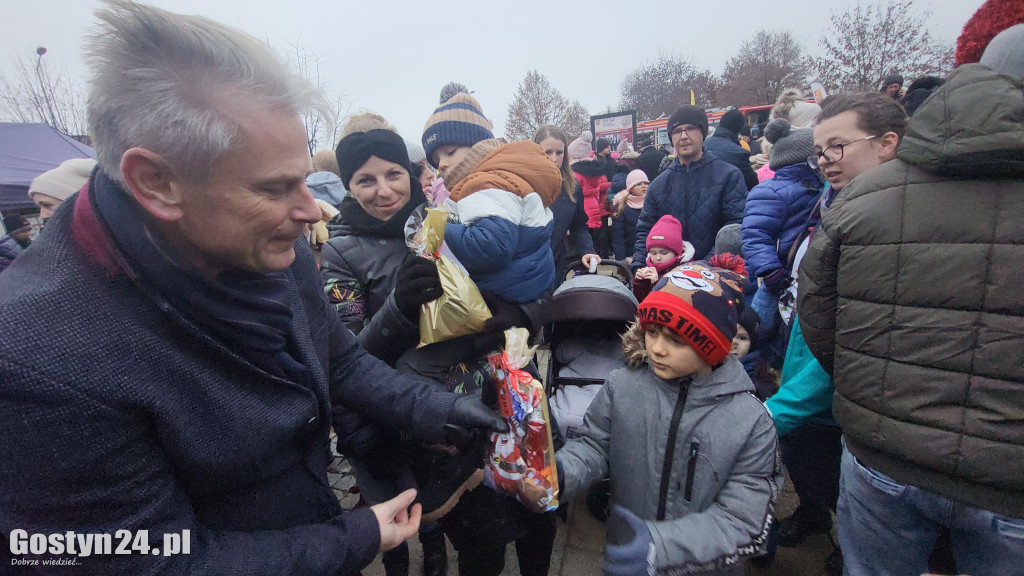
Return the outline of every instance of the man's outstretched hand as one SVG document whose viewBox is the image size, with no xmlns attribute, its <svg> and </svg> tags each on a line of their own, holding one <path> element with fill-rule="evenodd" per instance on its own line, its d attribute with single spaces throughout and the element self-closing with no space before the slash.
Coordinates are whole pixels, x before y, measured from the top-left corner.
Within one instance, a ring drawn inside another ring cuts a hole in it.
<svg viewBox="0 0 1024 576">
<path fill-rule="evenodd" d="M 377 519 L 381 538 L 379 552 L 384 552 L 392 549 L 409 539 L 419 531 L 422 509 L 420 504 L 412 504 L 416 496 L 416 490 L 410 489 L 403 492 L 393 499 L 370 507 Z"/>
<path fill-rule="evenodd" d="M 447 423 L 469 429 L 483 429 L 488 431 L 503 432 L 508 431 L 508 423 L 496 412 L 485 405 L 478 396 L 470 395 L 463 395 L 456 399 L 449 416 Z"/>
</svg>

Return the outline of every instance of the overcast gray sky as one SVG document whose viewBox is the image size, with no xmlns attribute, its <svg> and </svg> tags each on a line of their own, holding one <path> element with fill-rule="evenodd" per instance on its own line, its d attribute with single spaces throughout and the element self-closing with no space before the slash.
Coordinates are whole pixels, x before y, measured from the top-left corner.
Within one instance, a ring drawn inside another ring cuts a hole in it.
<svg viewBox="0 0 1024 576">
<path fill-rule="evenodd" d="M 353 112 L 368 108 L 387 117 L 406 139 L 419 140 L 424 123 L 437 104 L 440 88 L 451 79 L 468 85 L 501 136 L 512 95 L 528 71 L 536 68 L 567 98 L 580 100 L 594 115 L 617 105 L 621 81 L 629 72 L 663 54 L 681 55 L 719 75 L 726 61 L 736 53 L 743 38 L 759 29 L 788 30 L 812 53 L 819 53 L 818 40 L 828 30 L 830 13 L 855 5 L 854 0 L 695 1 L 587 1 L 531 0 L 456 2 L 451 0 L 407 1 L 292 0 L 265 2 L 258 0 L 153 0 L 149 3 L 178 13 L 199 14 L 245 30 L 268 41 L 284 55 L 297 43 L 317 54 L 330 92 L 341 92 Z M 92 13 L 100 2 L 92 0 L 0 0 L 0 70 L 6 70 L 14 53 L 34 58 L 37 45 L 49 49 L 45 57 L 51 66 L 62 64 L 84 81 L 87 73 L 80 57 L 82 39 L 94 22 Z M 930 31 L 939 38 L 954 44 L 964 24 L 984 0 L 916 0 L 915 7 L 931 10 Z"/>
</svg>

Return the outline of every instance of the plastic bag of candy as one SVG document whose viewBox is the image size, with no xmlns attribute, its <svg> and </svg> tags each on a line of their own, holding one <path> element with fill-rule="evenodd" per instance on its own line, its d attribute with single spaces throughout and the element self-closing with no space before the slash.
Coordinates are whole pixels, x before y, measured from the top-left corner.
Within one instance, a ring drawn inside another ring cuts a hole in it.
<svg viewBox="0 0 1024 576">
<path fill-rule="evenodd" d="M 488 358 L 493 378 L 496 386 L 499 412 L 509 423 L 509 432 L 492 434 L 484 472 L 484 484 L 499 492 L 516 495 L 520 502 L 534 510 L 552 510 L 558 507 L 558 484 L 555 456 L 546 396 L 543 385 L 523 369 L 530 361 L 536 349 L 528 346 L 528 330 L 521 328 L 513 328 L 505 331 L 506 345 L 502 353 L 493 355 Z"/>
</svg>

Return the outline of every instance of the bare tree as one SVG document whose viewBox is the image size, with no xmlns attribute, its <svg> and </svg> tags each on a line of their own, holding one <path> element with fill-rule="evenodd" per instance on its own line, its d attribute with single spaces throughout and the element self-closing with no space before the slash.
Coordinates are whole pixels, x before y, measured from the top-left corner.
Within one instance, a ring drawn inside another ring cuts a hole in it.
<svg viewBox="0 0 1024 576">
<path fill-rule="evenodd" d="M 725 105 L 748 105 L 767 104 L 773 102 L 786 87 L 805 85 L 813 63 L 806 55 L 803 48 L 793 35 L 787 31 L 780 32 L 760 30 L 749 40 L 743 42 L 737 55 L 727 62 L 722 79 L 723 85 L 718 94 L 718 101 Z"/>
<path fill-rule="evenodd" d="M 621 89 L 620 109 L 636 109 L 638 121 L 652 120 L 671 113 L 681 105 L 690 103 L 692 89 L 695 104 L 706 108 L 716 104 L 721 81 L 709 71 L 700 69 L 681 57 L 661 55 L 654 63 L 645 65 L 635 70 L 624 79 Z"/>
<path fill-rule="evenodd" d="M 42 56 L 47 52 L 43 46 L 36 49 L 37 59 L 28 59 L 19 54 L 12 56 L 8 70 L 0 76 L 0 118 L 10 121 L 32 123 L 45 123 L 70 136 L 83 137 L 86 133 L 86 123 L 83 91 L 80 85 L 73 80 L 62 64 L 56 72 L 52 71 Z"/>
<path fill-rule="evenodd" d="M 829 32 L 820 39 L 819 44 L 824 48 L 826 55 L 815 60 L 819 81 L 830 90 L 858 90 L 865 91 L 878 89 L 881 79 L 888 74 L 899 73 L 908 79 L 931 74 L 942 76 L 953 68 L 954 46 L 937 41 L 926 28 L 931 12 L 914 8 L 913 0 L 890 0 L 885 4 L 880 2 L 864 5 L 859 4 L 841 13 L 832 12 Z"/>
<path fill-rule="evenodd" d="M 297 43 L 291 44 L 293 55 L 293 64 L 297 73 L 319 88 L 323 94 L 322 105 L 303 114 L 302 119 L 306 130 L 308 149 L 311 155 L 320 148 L 333 149 L 337 142 L 344 118 L 348 115 L 348 106 L 345 102 L 343 93 L 330 93 L 328 83 L 320 74 L 320 57 L 310 49 Z"/>
<path fill-rule="evenodd" d="M 563 115 L 561 120 L 555 123 L 558 126 L 564 130 L 571 137 L 581 134 L 585 130 L 590 130 L 590 113 L 584 105 L 579 100 L 574 100 L 570 105 Z"/>
<path fill-rule="evenodd" d="M 530 140 L 540 126 L 546 124 L 554 124 L 562 128 L 569 134 L 579 134 L 589 126 L 589 113 L 579 101 L 570 101 L 551 85 L 546 77 L 535 70 L 530 70 L 519 85 L 508 110 L 508 117 L 505 127 L 505 136 L 509 141 Z"/>
</svg>

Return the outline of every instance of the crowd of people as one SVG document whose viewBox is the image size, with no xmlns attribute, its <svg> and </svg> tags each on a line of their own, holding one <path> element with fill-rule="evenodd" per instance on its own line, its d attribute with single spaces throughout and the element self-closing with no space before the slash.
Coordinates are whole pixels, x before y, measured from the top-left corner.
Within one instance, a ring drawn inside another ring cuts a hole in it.
<svg viewBox="0 0 1024 576">
<path fill-rule="evenodd" d="M 421 134 L 404 136 L 375 112 L 350 117 L 334 150 L 309 155 L 300 112 L 317 105 L 318 92 L 288 71 L 263 42 L 234 28 L 124 0 L 108 1 L 87 48 L 93 73 L 86 106 L 98 161 L 71 160 L 37 178 L 28 190 L 46 223 L 35 241 L 24 216 L 7 215 L 0 253 L 0 529 L 11 543 L 4 566 L 63 555 L 63 535 L 137 532 L 154 547 L 169 533 L 189 534 L 189 554 L 100 554 L 77 559 L 86 573 L 359 574 L 379 553 L 388 576 L 410 574 L 409 538 L 419 535 L 425 576 L 446 575 L 450 540 L 462 576 L 498 576 L 511 543 L 523 576 L 549 574 L 559 514 L 523 481 L 517 494 L 501 494 L 483 483 L 484 443 L 510 425 L 494 408 L 490 356 L 502 349 L 509 328 L 522 328 L 543 344 L 550 299 L 561 283 L 611 261 L 626 270 L 637 315 L 621 336 L 624 368 L 609 373 L 572 438 L 554 433 L 559 491 L 565 503 L 610 478 L 604 574 L 743 574 L 748 562 L 770 567 L 778 546 L 797 546 L 810 534 L 838 532 L 823 569 L 830 575 L 1013 574 L 1024 561 L 1024 303 L 1017 293 L 1024 261 L 1024 18 L 1018 4 L 989 0 L 963 29 L 954 70 L 944 78 L 885 76 L 876 92 L 838 93 L 816 102 L 795 88 L 781 93 L 765 123 L 732 108 L 712 127 L 704 108 L 682 104 L 667 118 L 667 151 L 649 133 L 618 143 L 545 125 L 528 141 L 499 139 L 480 102 L 460 83 L 446 85 Z M 424 307 L 447 294 L 436 257 L 455 259 L 476 288 L 489 316 L 473 333 L 434 342 L 423 339 Z M 363 505 L 343 512 L 326 479 L 333 437 L 354 468 Z M 409 248 L 426 208 L 446 211 L 443 250 L 419 255 Z M 788 518 L 776 518 L 779 491 L 788 476 L 800 501 Z M 15 546 L 21 534 L 45 536 L 42 548 Z"/>
</svg>

